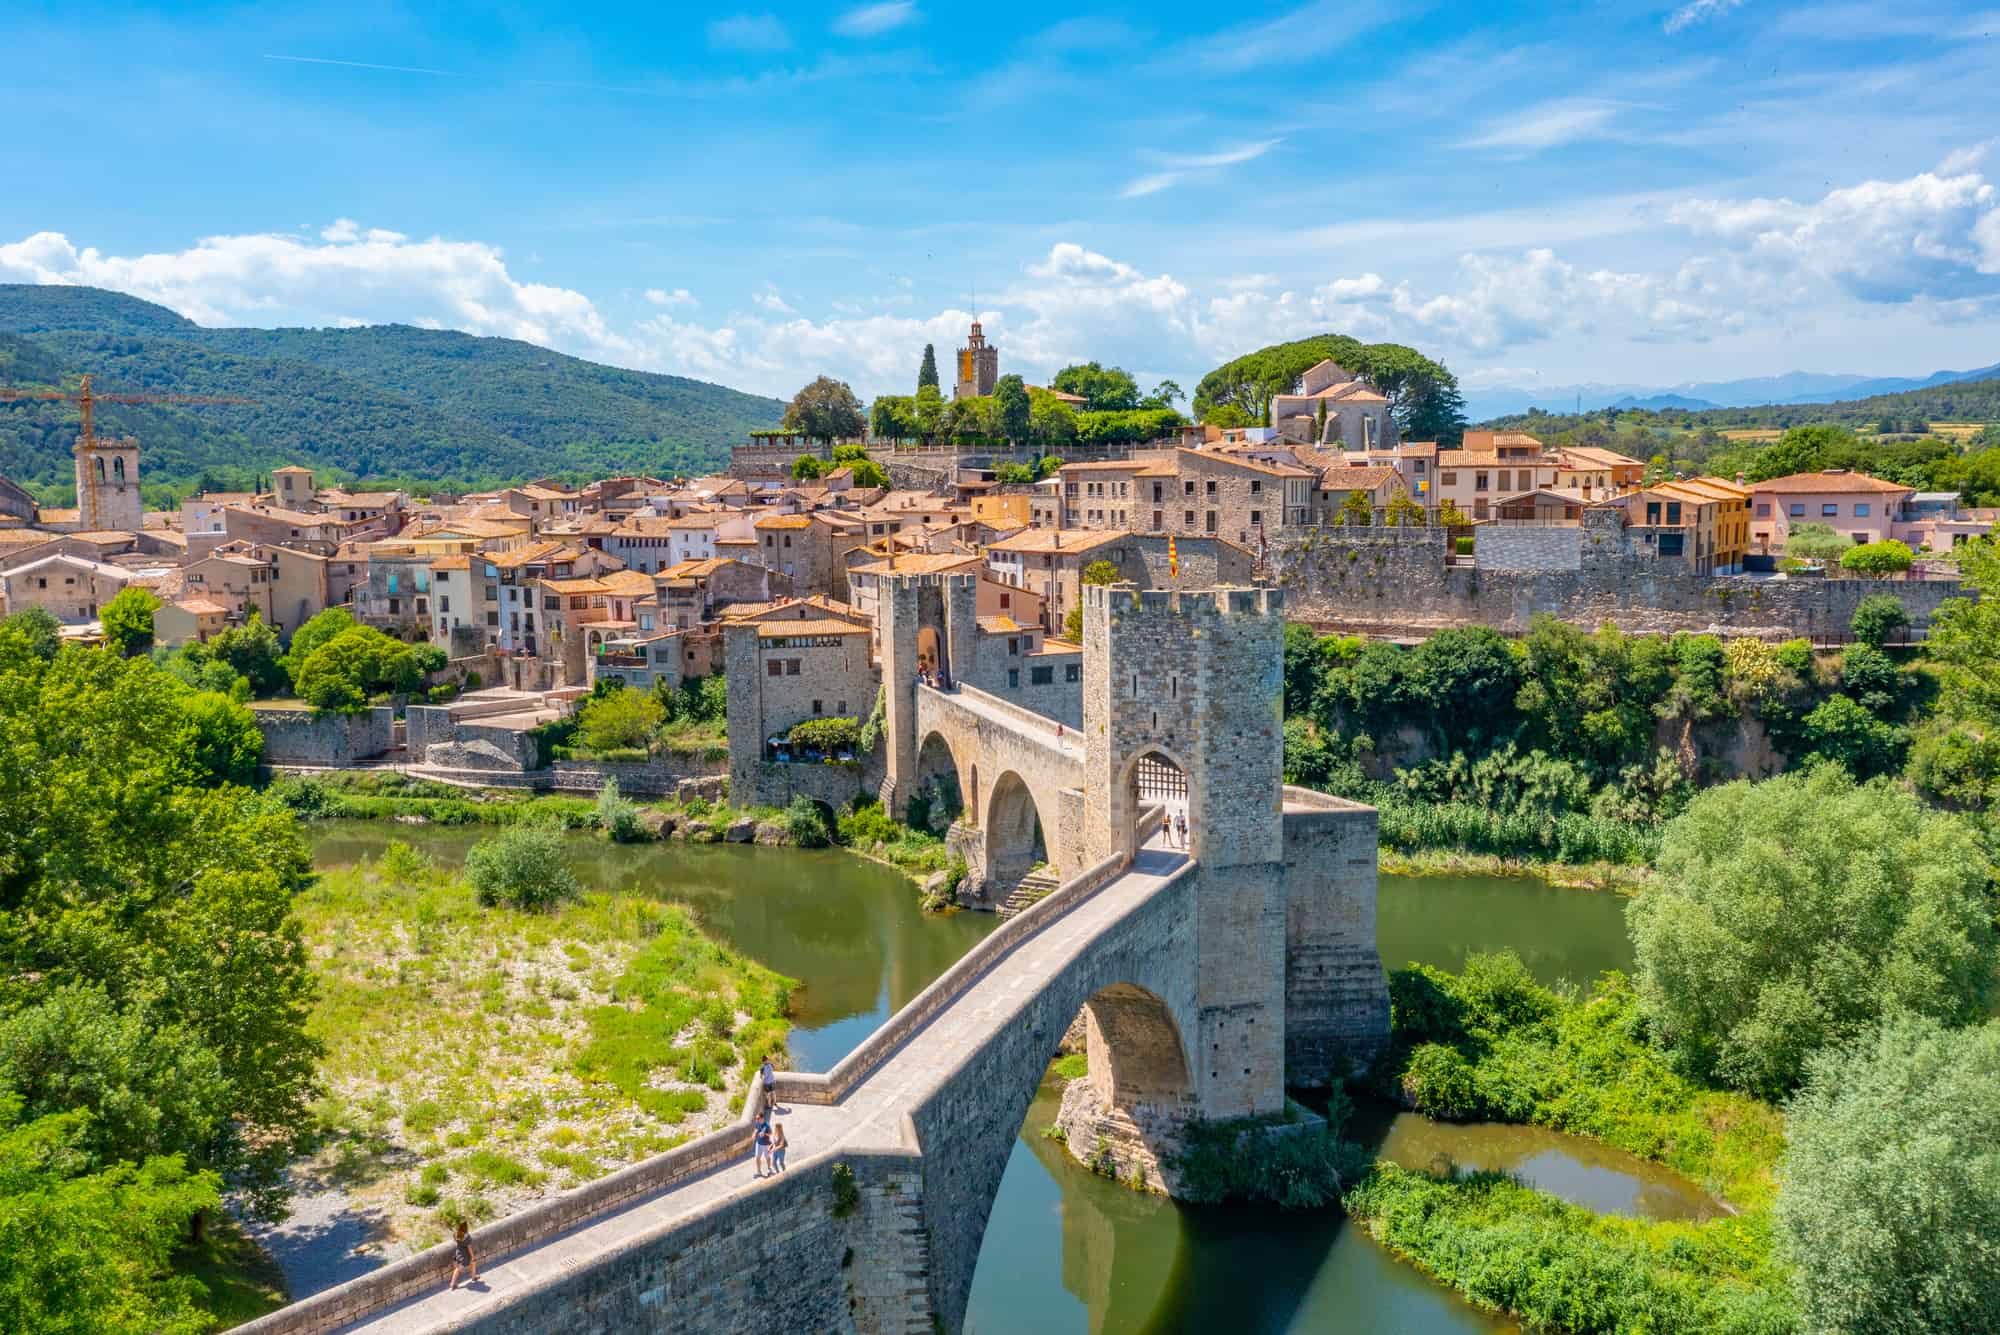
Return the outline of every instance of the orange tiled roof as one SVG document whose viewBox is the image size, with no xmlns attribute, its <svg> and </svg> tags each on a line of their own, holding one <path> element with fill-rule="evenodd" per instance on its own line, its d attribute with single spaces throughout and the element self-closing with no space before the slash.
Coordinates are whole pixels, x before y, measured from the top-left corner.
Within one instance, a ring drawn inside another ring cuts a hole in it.
<svg viewBox="0 0 2000 1335">
<path fill-rule="evenodd" d="M 1858 493 L 1913 492 L 1914 488 L 1901 484 L 1889 482 L 1861 473 L 1841 471 L 1831 472 L 1799 473 L 1755 483 L 1752 491 L 1784 493 L 1813 493 L 1817 492 Z"/>
</svg>

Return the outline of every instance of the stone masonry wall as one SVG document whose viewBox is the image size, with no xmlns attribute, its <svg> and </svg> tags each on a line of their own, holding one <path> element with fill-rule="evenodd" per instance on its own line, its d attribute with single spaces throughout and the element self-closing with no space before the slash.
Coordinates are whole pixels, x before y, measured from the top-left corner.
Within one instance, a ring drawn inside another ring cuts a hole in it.
<svg viewBox="0 0 2000 1335">
<path fill-rule="evenodd" d="M 1311 805 L 1313 811 L 1287 810 L 1284 819 L 1287 903 L 1285 986 L 1286 1082 L 1293 1086 L 1322 1087 L 1366 1066 L 1388 1041 L 1389 1011 L 1385 974 L 1376 943 L 1378 814 L 1373 807 L 1288 787 L 1287 806 Z"/>
<path fill-rule="evenodd" d="M 340 767 L 387 752 L 393 744 L 394 709 L 383 705 L 352 714 L 318 713 L 308 709 L 255 709 L 251 711 L 264 740 L 264 764 Z"/>
<path fill-rule="evenodd" d="M 1512 572 L 1479 567 L 1445 567 L 1445 536 L 1439 530 L 1328 527 L 1272 545 L 1273 576 L 1287 592 L 1291 617 L 1330 629 L 1389 635 L 1421 634 L 1443 626 L 1477 623 L 1519 633 L 1541 612 L 1591 629 L 1609 620 L 1629 633 L 1708 632 L 1771 638 L 1843 636 L 1862 597 L 1883 592 L 1900 600 L 1920 632 L 1943 600 L 1969 595 L 1956 581 L 1898 581 L 1702 576 L 1659 562 L 1582 550 L 1579 569 Z M 1510 550 L 1516 560 L 1526 556 L 1518 544 Z"/>
<path fill-rule="evenodd" d="M 1572 572 L 1581 570 L 1584 533 L 1581 527 L 1487 525 L 1477 531 L 1476 550 L 1479 569 L 1489 572 Z"/>
</svg>

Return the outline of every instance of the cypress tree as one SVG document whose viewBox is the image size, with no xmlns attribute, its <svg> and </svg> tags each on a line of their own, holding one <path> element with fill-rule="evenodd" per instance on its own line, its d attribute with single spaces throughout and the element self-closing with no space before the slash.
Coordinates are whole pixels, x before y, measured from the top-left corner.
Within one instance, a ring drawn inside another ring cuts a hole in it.
<svg viewBox="0 0 2000 1335">
<path fill-rule="evenodd" d="M 919 391 L 925 386 L 939 387 L 939 378 L 933 344 L 926 344 L 917 383 Z"/>
</svg>

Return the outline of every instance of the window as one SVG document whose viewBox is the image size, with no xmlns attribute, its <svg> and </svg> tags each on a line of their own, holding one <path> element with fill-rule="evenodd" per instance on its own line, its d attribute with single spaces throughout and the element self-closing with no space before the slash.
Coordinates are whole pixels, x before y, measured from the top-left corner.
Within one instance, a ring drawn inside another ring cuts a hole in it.
<svg viewBox="0 0 2000 1335">
<path fill-rule="evenodd" d="M 821 699 L 814 699 L 812 702 L 812 713 L 818 715 L 823 712 Z"/>
<path fill-rule="evenodd" d="M 1074 683 L 1080 681 L 1080 664 L 1070 663 L 1064 666 L 1064 682 Z"/>
<path fill-rule="evenodd" d="M 1215 510 L 1206 511 L 1205 520 L 1205 531 L 1212 534 L 1218 532 L 1218 515 Z"/>
<path fill-rule="evenodd" d="M 1489 489 L 1489 474 L 1483 471 L 1475 472 L 1475 480 L 1474 489 L 1477 491 L 1485 491 Z"/>
<path fill-rule="evenodd" d="M 1192 497 L 1195 493 L 1195 482 L 1191 479 L 1184 482 L 1184 495 Z"/>
<path fill-rule="evenodd" d="M 800 675 L 801 671 L 802 660 L 794 658 L 786 660 L 786 676 L 795 676 Z"/>
<path fill-rule="evenodd" d="M 1261 526 L 1262 522 L 1262 515 L 1261 511 L 1255 510 L 1249 511 L 1249 521 L 1252 526 Z"/>
<path fill-rule="evenodd" d="M 1206 482 L 1205 487 L 1205 495 L 1212 497 L 1217 494 L 1217 485 L 1216 481 L 1211 479 Z"/>
<path fill-rule="evenodd" d="M 1769 502 L 1762 502 L 1757 504 L 1756 509 L 1756 516 L 1759 518 L 1770 518 L 1772 508 Z"/>
<path fill-rule="evenodd" d="M 1853 511 L 1854 517 L 1861 518 L 1870 517 L 1870 503 L 1862 502 L 1854 504 Z"/>
<path fill-rule="evenodd" d="M 1821 513 L 1822 517 L 1837 517 L 1839 510 L 1838 503 L 1822 503 L 1821 508 Z"/>
<path fill-rule="evenodd" d="M 1020 682 L 1020 672 L 1018 668 L 1010 668 L 1008 671 L 1008 685 L 1010 689 L 1018 689 Z"/>
<path fill-rule="evenodd" d="M 1163 487 L 1161 483 L 1155 482 L 1152 486 L 1152 499 L 1155 504 L 1161 503 L 1163 496 Z"/>
<path fill-rule="evenodd" d="M 1033 666 L 1030 670 L 1030 681 L 1032 685 L 1045 685 L 1052 684 L 1054 670 L 1052 665 L 1048 666 Z"/>
<path fill-rule="evenodd" d="M 1192 528 L 1196 521 L 1196 515 L 1194 511 L 1189 510 L 1184 513 L 1184 526 Z"/>
<path fill-rule="evenodd" d="M 1151 528 L 1157 531 L 1163 527 L 1163 512 L 1157 509 L 1152 511 L 1152 517 Z"/>
<path fill-rule="evenodd" d="M 1011 605 L 1011 593 L 1001 593 L 999 596 L 999 606 L 1003 609 L 1008 609 Z"/>
<path fill-rule="evenodd" d="M 1661 515 L 1661 504 L 1656 501 L 1649 501 L 1646 506 L 1646 522 L 1648 526 L 1656 526 L 1660 523 Z"/>
<path fill-rule="evenodd" d="M 1018 638 L 1010 637 L 1007 642 L 1008 654 L 1011 656 L 1018 656 L 1019 652 L 1019 642 Z"/>
<path fill-rule="evenodd" d="M 1424 460 L 1419 459 L 1413 461 L 1413 475 L 1417 477 L 1423 477 L 1426 473 L 1426 465 Z"/>
<path fill-rule="evenodd" d="M 1446 470 L 1441 472 L 1440 477 L 1440 483 L 1444 486 L 1455 486 L 1457 482 L 1456 472 L 1452 470 Z"/>
<path fill-rule="evenodd" d="M 498 612 L 490 610 L 486 612 L 486 625 L 490 628 L 497 628 L 499 623 Z"/>
<path fill-rule="evenodd" d="M 450 611 L 449 597 L 441 597 L 439 601 L 439 610 L 441 614 L 448 614 Z"/>
<path fill-rule="evenodd" d="M 1666 522 L 1670 525 L 1679 525 L 1682 521 L 1682 506 L 1680 502 L 1668 502 L 1666 506 Z"/>
<path fill-rule="evenodd" d="M 1260 479 L 1252 479 L 1250 485 L 1250 491 L 1252 495 L 1261 494 L 1262 483 Z"/>
<path fill-rule="evenodd" d="M 1684 539 L 1685 535 L 1677 533 L 1661 535 L 1659 539 L 1659 555 L 1663 557 L 1681 557 L 1684 553 Z"/>
</svg>

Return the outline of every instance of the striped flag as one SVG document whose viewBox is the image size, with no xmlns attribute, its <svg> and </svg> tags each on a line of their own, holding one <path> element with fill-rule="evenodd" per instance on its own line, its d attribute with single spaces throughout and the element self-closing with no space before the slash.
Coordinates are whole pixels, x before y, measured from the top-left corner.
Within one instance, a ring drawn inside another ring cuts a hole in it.
<svg viewBox="0 0 2000 1335">
<path fill-rule="evenodd" d="M 1168 540 L 1167 553 L 1171 578 L 1177 580 L 1178 576 L 1178 565 L 1177 544 L 1174 536 L 1170 534 Z"/>
</svg>

